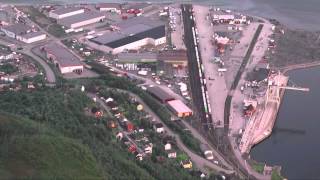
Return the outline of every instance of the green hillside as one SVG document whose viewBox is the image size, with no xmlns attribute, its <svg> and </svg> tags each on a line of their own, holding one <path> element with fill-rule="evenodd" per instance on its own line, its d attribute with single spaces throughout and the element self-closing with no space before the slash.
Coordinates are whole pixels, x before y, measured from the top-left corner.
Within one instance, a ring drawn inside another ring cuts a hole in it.
<svg viewBox="0 0 320 180">
<path fill-rule="evenodd" d="M 0 175 L 1 179 L 33 178 L 40 179 L 102 179 L 102 174 L 97 165 L 97 163 L 94 157 L 87 147 L 69 138 L 62 137 L 60 135 L 49 130 L 43 126 L 39 126 L 31 120 L 4 115 L 0 115 L 0 130 L 1 134 L 0 155 Z"/>
<path fill-rule="evenodd" d="M 0 111 L 31 119 L 21 125 L 20 118 L 14 126 L 7 123 L 10 130 L 1 131 L 1 138 L 8 142 L 16 142 L 5 146 L 1 145 L 2 152 L 7 149 L 6 158 L 2 157 L 0 159 L 6 159 L 6 163 L 2 163 L 1 166 L 6 165 L 1 172 L 1 174 L 8 176 L 12 175 L 19 176 L 19 172 L 16 172 L 14 166 L 8 167 L 7 163 L 15 157 L 19 157 L 23 162 L 20 169 L 35 176 L 35 179 L 43 179 L 37 177 L 53 176 L 59 178 L 65 174 L 65 179 L 70 179 L 71 175 L 75 179 L 88 179 L 91 177 L 103 177 L 103 179 L 122 180 L 151 180 L 155 179 L 164 180 L 182 179 L 186 180 L 191 179 L 198 179 L 198 176 L 193 176 L 187 171 L 183 169 L 176 163 L 167 162 L 163 164 L 159 164 L 151 158 L 140 162 L 136 160 L 134 155 L 130 154 L 122 143 L 117 142 L 115 138 L 115 133 L 106 127 L 103 121 L 97 122 L 95 118 L 86 115 L 84 109 L 93 105 L 93 101 L 88 98 L 85 94 L 79 91 L 68 88 L 48 89 L 45 88 L 34 91 L 22 91 L 14 92 L 12 91 L 0 92 Z M 31 134 L 24 137 L 15 138 L 14 133 L 19 133 L 25 131 Z M 28 170 L 29 165 L 25 165 L 25 163 L 32 163 L 32 169 Z M 30 157 L 39 157 L 35 161 Z M 17 149 L 18 153 L 10 149 Z M 78 177 L 71 174 L 78 174 Z M 7 135 L 3 132 L 7 133 L 13 131 Z M 82 156 L 82 154 L 87 154 L 87 156 Z M 21 163 L 15 160 L 13 162 Z M 12 156 L 16 154 L 20 156 Z M 74 169 L 79 166 L 76 171 Z"/>
</svg>

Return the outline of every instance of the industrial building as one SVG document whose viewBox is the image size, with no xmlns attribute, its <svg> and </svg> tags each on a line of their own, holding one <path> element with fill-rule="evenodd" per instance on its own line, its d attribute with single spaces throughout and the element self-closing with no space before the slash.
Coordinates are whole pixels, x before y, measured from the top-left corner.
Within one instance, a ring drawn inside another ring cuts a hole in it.
<svg viewBox="0 0 320 180">
<path fill-rule="evenodd" d="M 174 97 L 170 95 L 162 89 L 160 87 L 156 86 L 151 86 L 147 88 L 147 92 L 162 103 L 166 103 L 167 102 L 175 99 Z"/>
<path fill-rule="evenodd" d="M 180 100 L 172 100 L 167 102 L 169 107 L 169 109 L 171 109 L 177 116 L 181 118 L 183 117 L 187 117 L 192 115 L 193 113 L 191 109 L 187 106 Z"/>
<path fill-rule="evenodd" d="M 170 64 L 174 67 L 186 67 L 188 65 L 188 61 L 187 54 L 185 50 L 169 50 L 167 51 L 163 51 L 158 54 L 158 60 L 163 62 L 166 63 Z"/>
<path fill-rule="evenodd" d="M 43 47 L 44 52 L 45 50 L 46 56 L 46 57 L 54 63 L 59 69 L 62 74 L 75 72 L 78 73 L 82 73 L 84 68 L 83 65 L 78 58 L 65 48 L 55 43 L 53 43 Z"/>
<path fill-rule="evenodd" d="M 26 43 L 31 43 L 39 41 L 46 39 L 46 34 L 39 31 L 37 31 L 33 28 L 27 25 L 19 23 L 18 23 L 16 24 L 15 24 L 7 26 L 2 26 L 1 29 L 5 34 L 7 36 L 11 38 L 13 38 Z"/>
<path fill-rule="evenodd" d="M 156 68 L 157 59 L 157 55 L 155 53 L 151 53 L 147 52 L 149 53 L 122 53 L 118 54 L 116 60 L 115 58 L 116 66 L 117 67 L 122 69 L 131 70 L 149 70 L 149 71 Z"/>
<path fill-rule="evenodd" d="M 166 43 L 166 36 L 165 23 L 159 20 L 154 20 L 144 17 L 135 17 L 130 19 L 126 20 L 112 26 L 115 31 L 104 34 L 95 38 L 90 39 L 90 41 L 98 45 L 98 49 L 105 52 L 110 52 L 114 54 L 117 54 L 126 50 L 136 50 L 148 44 L 156 46 L 161 44 Z"/>
<path fill-rule="evenodd" d="M 121 53 L 117 55 L 118 58 L 116 60 L 117 63 L 125 64 L 126 63 L 134 64 L 143 63 L 153 63 L 157 62 L 157 55 L 154 53 Z"/>
<path fill-rule="evenodd" d="M 55 10 L 49 12 L 49 17 L 53 18 L 59 20 L 57 19 L 62 19 L 68 17 L 73 16 L 75 15 L 84 13 L 84 9 L 83 9 L 79 7 L 63 7 L 59 8 Z"/>
<path fill-rule="evenodd" d="M 84 13 L 75 15 L 61 19 L 58 20 L 57 23 L 64 27 L 66 31 L 67 32 L 71 32 L 78 28 L 95 23 L 100 22 L 101 22 L 105 19 L 105 15 L 101 13 L 97 12 L 90 11 Z"/>
<path fill-rule="evenodd" d="M 101 4 L 97 4 L 96 7 L 98 10 L 102 12 L 102 11 L 109 12 L 114 12 L 120 14 L 121 14 L 121 4 L 117 3 L 99 3 Z"/>
</svg>

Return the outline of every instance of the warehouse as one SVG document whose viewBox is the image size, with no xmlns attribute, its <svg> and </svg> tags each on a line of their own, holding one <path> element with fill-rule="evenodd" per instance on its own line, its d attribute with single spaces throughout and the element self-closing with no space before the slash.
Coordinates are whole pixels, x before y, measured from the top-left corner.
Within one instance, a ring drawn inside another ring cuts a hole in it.
<svg viewBox="0 0 320 180">
<path fill-rule="evenodd" d="M 71 31 L 81 27 L 84 26 L 99 22 L 101 22 L 105 19 L 105 15 L 101 14 L 103 13 L 94 12 L 90 11 L 91 12 L 85 12 L 85 13 L 72 16 L 61 19 L 58 20 L 58 24 L 62 25 L 66 30 L 66 32 L 71 32 Z"/>
<path fill-rule="evenodd" d="M 186 67 L 188 65 L 188 61 L 187 54 L 185 50 L 169 50 L 167 51 L 163 51 L 158 54 L 158 60 L 163 62 L 166 63 L 170 64 L 174 67 Z"/>
<path fill-rule="evenodd" d="M 118 54 L 116 60 L 115 58 L 116 63 L 116 67 L 127 70 L 147 70 L 149 71 L 154 70 L 156 69 L 157 61 L 157 55 L 154 53 L 121 53 L 119 54 Z"/>
<path fill-rule="evenodd" d="M 162 103 L 166 103 L 167 102 L 175 99 L 174 97 L 170 95 L 162 89 L 160 87 L 156 86 L 151 86 L 147 88 L 147 92 L 151 94 L 151 95 Z"/>
<path fill-rule="evenodd" d="M 31 32 L 24 35 L 18 36 L 17 39 L 18 40 L 22 41 L 26 43 L 31 43 L 39 41 L 46 39 L 46 34 L 39 31 L 37 32 Z"/>
<path fill-rule="evenodd" d="M 79 7 L 62 7 L 60 8 L 49 12 L 49 17 L 59 20 L 57 19 L 61 19 L 72 16 L 84 13 L 84 9 L 83 9 Z"/>
<path fill-rule="evenodd" d="M 30 27 L 30 26 L 19 23 L 18 23 L 16 24 L 15 24 L 7 26 L 3 26 L 1 29 L 8 37 L 13 38 L 26 43 L 31 43 L 46 39 L 46 34 L 39 31 L 37 33 L 34 28 Z"/>
<path fill-rule="evenodd" d="M 96 7 L 99 11 L 114 12 L 120 14 L 121 14 L 121 5 L 117 3 L 99 3 L 101 4 L 97 4 Z"/>
<path fill-rule="evenodd" d="M 167 102 L 169 107 L 177 116 L 181 118 L 183 117 L 187 117 L 192 115 L 193 113 L 191 109 L 187 106 L 180 100 L 172 100 Z"/>
<path fill-rule="evenodd" d="M 127 20 L 113 26 L 117 31 L 107 33 L 101 36 L 93 38 L 89 40 L 93 42 L 98 45 L 99 45 L 99 49 L 106 52 L 110 52 L 114 54 L 117 54 L 126 50 L 136 50 L 148 44 L 156 46 L 161 44 L 166 43 L 166 35 L 165 26 L 164 22 L 157 20 L 152 20 L 148 18 L 144 17 L 137 17 Z"/>
<path fill-rule="evenodd" d="M 16 23 L 18 24 L 8 25 L 10 26 L 5 26 L 1 27 L 1 31 L 3 31 L 6 35 L 7 36 L 11 38 L 17 39 L 17 36 L 25 35 L 26 34 L 32 32 L 33 29 L 30 26 L 22 24 L 23 23 Z"/>
<path fill-rule="evenodd" d="M 76 72 L 74 73 L 79 73 L 79 74 L 83 72 L 83 65 L 77 57 L 70 52 L 65 48 L 55 43 L 51 43 L 53 44 L 45 45 L 43 49 L 46 53 L 47 58 L 53 62 L 59 69 L 62 74 Z"/>
</svg>

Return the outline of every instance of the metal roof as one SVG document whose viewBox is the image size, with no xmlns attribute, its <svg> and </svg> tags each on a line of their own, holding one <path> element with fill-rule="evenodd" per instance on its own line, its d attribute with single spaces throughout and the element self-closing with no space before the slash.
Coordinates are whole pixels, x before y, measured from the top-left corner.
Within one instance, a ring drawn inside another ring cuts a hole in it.
<svg viewBox="0 0 320 180">
<path fill-rule="evenodd" d="M 79 59 L 68 50 L 60 45 L 59 45 L 56 43 L 53 43 L 46 45 L 44 48 L 47 53 L 52 54 L 57 59 L 54 59 L 58 62 L 59 66 L 63 67 L 72 66 L 81 66 L 82 64 Z"/>
<path fill-rule="evenodd" d="M 119 54 L 118 55 L 118 62 L 156 62 L 157 60 L 157 55 L 154 53 L 121 53 Z"/>
<path fill-rule="evenodd" d="M 157 86 L 150 86 L 152 87 L 147 87 L 147 90 L 148 92 L 159 100 L 163 102 L 170 101 L 170 100 L 174 100 L 174 97 L 169 94 L 166 92 L 161 88 Z"/>
<path fill-rule="evenodd" d="M 16 23 L 18 24 L 15 24 L 7 26 L 3 26 L 2 29 L 4 29 L 13 33 L 17 35 L 26 34 L 27 32 L 32 30 L 32 27 L 29 26 L 21 23 Z"/>
<path fill-rule="evenodd" d="M 192 113 L 192 110 L 187 106 L 180 100 L 172 100 L 167 102 L 170 107 L 174 109 L 177 113 L 184 113 L 189 112 L 187 113 Z"/>
<path fill-rule="evenodd" d="M 159 62 L 160 61 L 188 61 L 186 50 L 168 50 L 166 51 L 161 51 L 158 55 Z"/>
<path fill-rule="evenodd" d="M 25 38 L 31 38 L 39 36 L 44 34 L 46 34 L 40 31 L 37 32 L 31 32 L 24 35 L 22 36 Z"/>
<path fill-rule="evenodd" d="M 71 16 L 61 19 L 58 20 L 58 24 L 68 27 L 69 27 L 73 24 L 85 21 L 96 18 L 100 17 L 104 17 L 106 16 L 102 13 L 90 11 L 91 12 L 86 12 L 84 13 Z"/>
<path fill-rule="evenodd" d="M 57 9 L 52 11 L 52 13 L 54 13 L 58 15 L 60 15 L 76 11 L 83 9 L 79 7 L 61 7 Z"/>
<path fill-rule="evenodd" d="M 118 32 L 107 33 L 101 36 L 91 39 L 89 40 L 98 44 L 107 46 L 113 48 L 121 47 L 121 46 L 132 43 L 145 38 L 150 38 L 157 39 L 165 36 L 165 27 L 164 25 L 157 27 L 150 27 L 142 25 L 137 25 L 129 29 L 124 30 L 125 34 Z"/>
</svg>

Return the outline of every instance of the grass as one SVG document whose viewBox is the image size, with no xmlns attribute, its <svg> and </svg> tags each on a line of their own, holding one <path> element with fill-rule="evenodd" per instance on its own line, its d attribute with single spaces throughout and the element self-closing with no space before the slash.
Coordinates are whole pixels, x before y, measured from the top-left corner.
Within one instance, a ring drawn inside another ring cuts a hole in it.
<svg viewBox="0 0 320 180">
<path fill-rule="evenodd" d="M 79 179 L 83 178 L 90 179 L 102 179 L 102 174 L 93 155 L 87 147 L 72 139 L 64 137 L 44 126 L 36 123 L 28 119 L 1 114 L 0 119 L 1 128 L 0 145 L 1 154 L 0 157 L 0 176 L 4 179 L 19 179 L 23 178 L 50 179 Z"/>
<path fill-rule="evenodd" d="M 271 180 L 281 180 L 286 179 L 282 176 L 281 175 L 281 174 L 275 170 L 272 171 Z"/>
<path fill-rule="evenodd" d="M 257 172 L 262 174 L 263 173 L 265 164 L 263 163 L 255 162 L 252 164 L 252 168 Z"/>
</svg>

